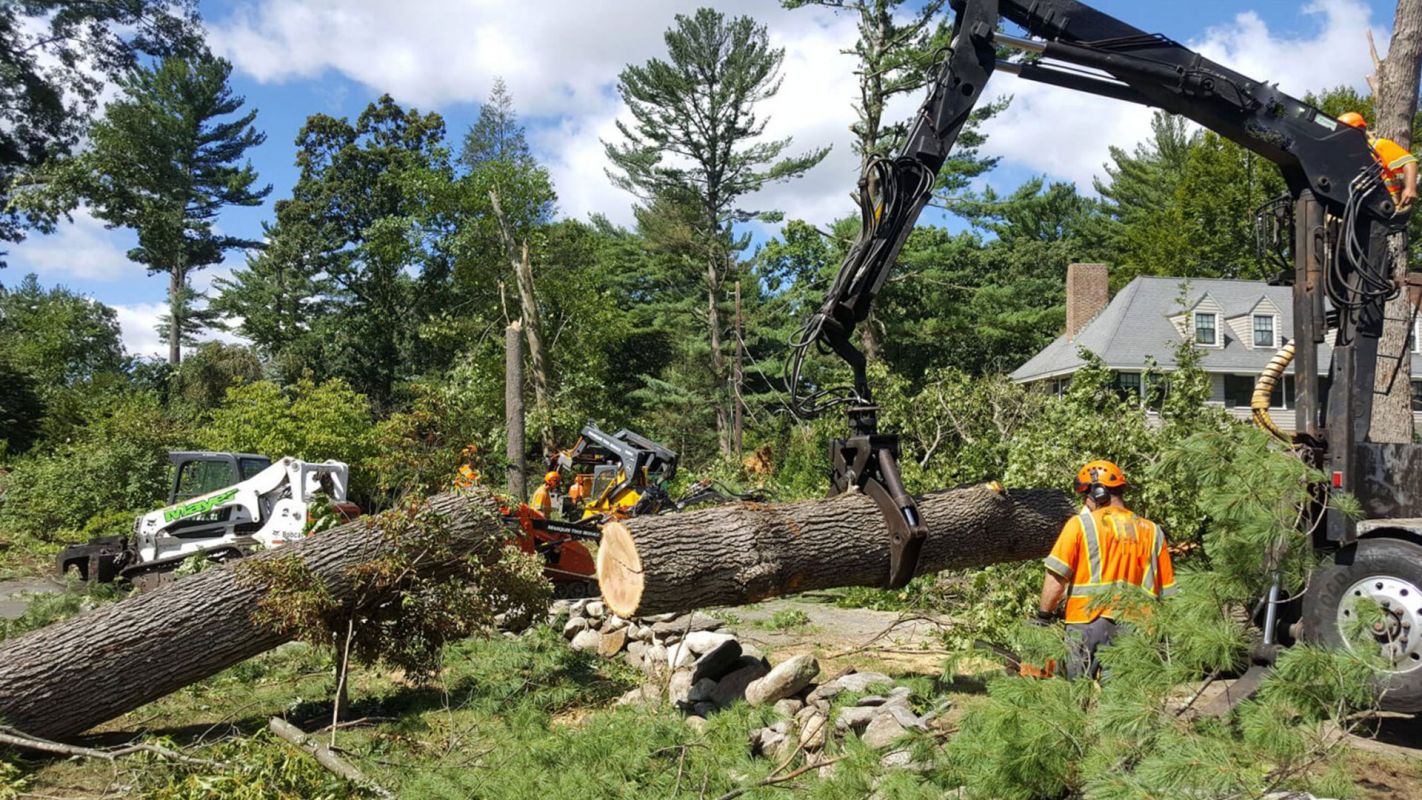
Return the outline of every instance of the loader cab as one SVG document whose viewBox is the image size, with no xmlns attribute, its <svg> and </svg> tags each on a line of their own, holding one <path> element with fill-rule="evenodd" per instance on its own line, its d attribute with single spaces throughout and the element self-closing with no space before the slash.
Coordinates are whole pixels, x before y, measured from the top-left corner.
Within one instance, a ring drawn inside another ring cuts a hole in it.
<svg viewBox="0 0 1422 800">
<path fill-rule="evenodd" d="M 209 493 L 251 478 L 271 465 L 271 460 L 264 456 L 246 453 L 226 453 L 206 451 L 177 451 L 168 453 L 173 469 L 167 504 L 172 505 L 181 501 Z"/>
</svg>

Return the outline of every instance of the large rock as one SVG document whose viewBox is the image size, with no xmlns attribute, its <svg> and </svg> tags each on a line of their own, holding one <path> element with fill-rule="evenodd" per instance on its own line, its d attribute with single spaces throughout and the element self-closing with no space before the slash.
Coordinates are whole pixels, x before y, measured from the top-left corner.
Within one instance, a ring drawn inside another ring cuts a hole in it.
<svg viewBox="0 0 1422 800">
<path fill-rule="evenodd" d="M 861 740 L 868 746 L 874 749 L 886 749 L 906 733 L 906 729 L 899 721 L 894 714 L 887 713 L 878 715 L 870 722 L 861 735 Z"/>
<path fill-rule="evenodd" d="M 746 690 L 745 696 L 748 703 L 753 706 L 766 705 L 796 694 L 808 686 L 819 673 L 818 661 L 812 655 L 803 654 L 791 658 L 772 669 L 768 674 L 749 685 Z"/>
<path fill-rule="evenodd" d="M 598 650 L 600 646 L 602 636 L 598 631 L 589 629 L 578 632 L 572 639 L 571 646 L 576 650 L 590 652 L 594 652 Z"/>
<path fill-rule="evenodd" d="M 774 712 L 780 717 L 785 718 L 793 718 L 806 706 L 803 702 L 795 698 L 786 698 L 776 702 L 773 707 Z"/>
<path fill-rule="evenodd" d="M 856 707 L 842 708 L 835 719 L 836 728 L 842 731 L 852 730 L 861 732 L 873 719 L 881 714 L 881 707 Z"/>
<path fill-rule="evenodd" d="M 667 656 L 667 663 L 671 669 L 675 670 L 692 667 L 696 659 L 694 653 L 682 643 L 677 643 L 666 648 Z"/>
<path fill-rule="evenodd" d="M 828 734 L 831 727 L 828 717 L 815 706 L 806 706 L 795 717 L 800 744 L 806 751 L 814 751 L 823 748 L 828 739 Z"/>
<path fill-rule="evenodd" d="M 597 620 L 601 620 L 606 614 L 606 607 L 601 601 L 595 600 L 588 603 L 584 609 L 585 614 L 590 618 Z"/>
<path fill-rule="evenodd" d="M 563 636 L 568 639 L 571 639 L 579 633 L 588 629 L 589 625 L 587 619 L 582 617 L 574 616 L 567 621 L 563 627 Z"/>
<path fill-rule="evenodd" d="M 876 685 L 893 683 L 893 679 L 888 675 L 878 672 L 857 672 L 837 677 L 816 688 L 807 699 L 811 702 L 819 700 L 829 700 L 844 692 L 863 692 Z"/>
<path fill-rule="evenodd" d="M 621 651 L 627 642 L 627 632 L 625 628 L 621 628 L 608 632 L 603 632 L 600 636 L 600 643 L 598 649 L 599 655 L 606 658 L 611 658 Z"/>
<path fill-rule="evenodd" d="M 737 667 L 721 678 L 712 694 L 711 699 L 719 708 L 727 708 L 736 702 L 744 699 L 746 688 L 753 681 L 767 674 L 769 670 L 761 660 L 749 659 L 743 656 L 737 663 Z"/>
<path fill-rule="evenodd" d="M 724 624 L 722 620 L 712 617 L 701 612 L 693 612 L 689 619 L 685 617 L 676 618 L 665 621 L 655 622 L 651 627 L 654 635 L 660 637 L 666 635 L 672 635 L 681 636 L 691 632 L 714 630 L 721 628 Z"/>
<path fill-rule="evenodd" d="M 688 703 L 693 685 L 692 673 L 688 670 L 681 669 L 674 672 L 668 682 L 667 689 L 668 699 L 675 704 Z"/>
<path fill-rule="evenodd" d="M 629 627 L 628 621 L 621 617 L 614 614 L 606 616 L 602 624 L 601 629 L 605 632 L 610 632 Z"/>
<path fill-rule="evenodd" d="M 697 679 L 707 679 L 718 680 L 726 675 L 735 665 L 742 654 L 742 649 L 740 643 L 732 638 L 725 641 L 696 660 L 692 668 Z"/>
<path fill-rule="evenodd" d="M 686 699 L 689 704 L 696 704 L 709 701 L 712 696 L 717 685 L 717 681 L 707 678 L 703 678 L 698 680 L 694 680 Z"/>
<path fill-rule="evenodd" d="M 649 682 L 629 690 L 616 701 L 616 705 L 629 705 L 652 706 L 660 705 L 663 699 L 662 687 L 659 683 Z"/>
<path fill-rule="evenodd" d="M 736 639 L 732 634 L 707 630 L 690 632 L 681 642 L 694 653 L 699 656 L 704 654 L 727 642 Z"/>
</svg>

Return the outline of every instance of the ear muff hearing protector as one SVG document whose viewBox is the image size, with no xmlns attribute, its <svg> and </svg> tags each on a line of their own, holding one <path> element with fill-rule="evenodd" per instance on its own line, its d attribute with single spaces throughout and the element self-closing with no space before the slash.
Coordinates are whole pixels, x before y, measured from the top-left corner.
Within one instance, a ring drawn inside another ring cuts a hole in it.
<svg viewBox="0 0 1422 800">
<path fill-rule="evenodd" d="M 1094 502 L 1099 505 L 1103 505 L 1110 501 L 1110 492 L 1107 487 L 1097 481 L 1093 480 L 1090 484 L 1088 489 L 1087 496 Z"/>
</svg>

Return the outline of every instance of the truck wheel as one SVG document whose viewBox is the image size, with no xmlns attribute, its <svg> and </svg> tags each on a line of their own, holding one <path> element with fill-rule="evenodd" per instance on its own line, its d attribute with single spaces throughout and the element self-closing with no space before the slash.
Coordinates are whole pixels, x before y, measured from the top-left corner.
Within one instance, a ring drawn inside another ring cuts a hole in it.
<svg viewBox="0 0 1422 800">
<path fill-rule="evenodd" d="M 1422 712 L 1422 547 L 1402 540 L 1381 538 L 1364 540 L 1337 553 L 1332 564 L 1317 569 L 1303 603 L 1302 622 L 1304 640 L 1383 658 L 1377 681 L 1384 709 L 1402 712 Z M 1368 630 L 1359 630 L 1360 603 L 1375 603 L 1383 617 Z"/>
</svg>

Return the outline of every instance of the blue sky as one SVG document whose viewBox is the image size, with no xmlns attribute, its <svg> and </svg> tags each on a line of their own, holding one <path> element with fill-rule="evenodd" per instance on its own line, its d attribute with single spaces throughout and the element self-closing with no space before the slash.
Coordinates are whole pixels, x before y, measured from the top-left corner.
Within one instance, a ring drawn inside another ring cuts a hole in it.
<svg viewBox="0 0 1422 800">
<path fill-rule="evenodd" d="M 617 221 L 629 221 L 631 198 L 607 184 L 599 138 L 611 138 L 620 109 L 614 86 L 621 65 L 664 53 L 660 37 L 674 17 L 704 3 L 645 0 L 404 0 L 204 0 L 201 7 L 214 49 L 234 62 L 233 88 L 259 111 L 257 125 L 269 138 L 250 153 L 252 164 L 275 191 L 265 207 L 225 211 L 219 224 L 226 231 L 256 237 L 273 201 L 287 195 L 296 177 L 293 140 L 308 114 L 354 116 L 384 91 L 403 103 L 443 114 L 454 146 L 472 121 L 496 74 L 508 81 L 536 153 L 554 176 L 562 214 L 580 219 L 597 210 Z M 1369 27 L 1385 49 L 1394 5 L 1388 0 L 1098 0 L 1095 6 L 1140 28 L 1180 40 L 1252 77 L 1276 81 L 1295 94 L 1345 83 L 1361 88 L 1369 65 L 1364 34 Z M 830 158 L 800 181 L 773 187 L 751 203 L 819 223 L 851 212 L 847 197 L 856 177 L 848 136 L 853 61 L 837 52 L 853 39 L 852 20 L 817 8 L 786 12 L 771 0 L 731 0 L 710 3 L 729 13 L 753 15 L 767 24 L 774 42 L 786 50 L 783 91 L 767 105 L 771 135 L 793 135 L 799 147 L 834 145 Z M 1003 159 L 987 181 L 1004 191 L 1039 173 L 1088 188 L 1112 144 L 1128 148 L 1146 134 L 1150 111 L 999 76 L 988 92 L 1013 94 L 1013 104 L 989 128 L 989 152 Z M 55 234 L 14 246 L 0 282 L 12 283 L 32 271 L 46 284 L 61 283 L 118 308 L 129 352 L 153 354 L 162 350 L 153 327 L 167 283 L 123 258 L 133 238 L 82 214 Z M 243 261 L 234 253 L 227 262 L 197 275 L 199 290 Z M 889 114 L 907 117 L 920 100 L 909 97 Z"/>
</svg>

